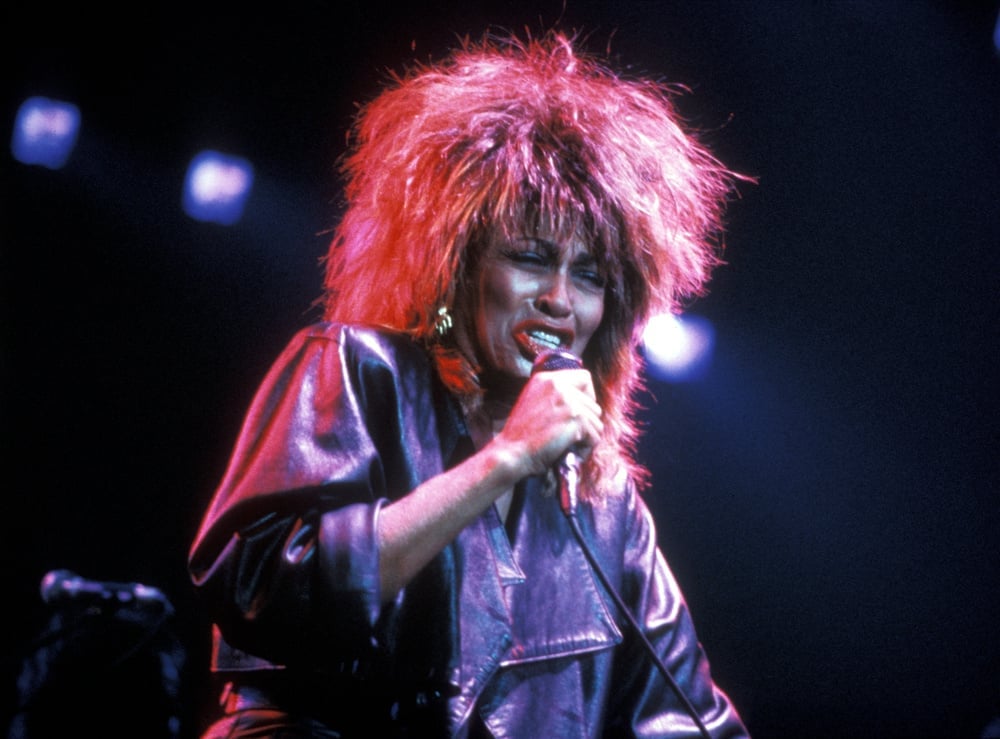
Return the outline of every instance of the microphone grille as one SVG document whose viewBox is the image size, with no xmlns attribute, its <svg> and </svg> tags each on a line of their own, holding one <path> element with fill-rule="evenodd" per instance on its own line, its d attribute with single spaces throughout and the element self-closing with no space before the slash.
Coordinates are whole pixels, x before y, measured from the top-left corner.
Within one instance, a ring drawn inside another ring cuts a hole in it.
<svg viewBox="0 0 1000 739">
<path fill-rule="evenodd" d="M 574 354 L 568 351 L 559 349 L 541 351 L 535 358 L 532 367 L 532 372 L 561 370 L 566 369 L 580 369 L 583 365 L 581 359 Z"/>
</svg>

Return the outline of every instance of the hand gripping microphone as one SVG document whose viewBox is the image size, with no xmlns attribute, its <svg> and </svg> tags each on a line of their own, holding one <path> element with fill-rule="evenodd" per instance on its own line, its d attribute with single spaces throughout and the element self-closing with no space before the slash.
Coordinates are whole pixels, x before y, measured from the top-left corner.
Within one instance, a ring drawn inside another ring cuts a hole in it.
<svg viewBox="0 0 1000 739">
<path fill-rule="evenodd" d="M 559 486 L 560 504 L 565 514 L 571 515 L 575 513 L 577 502 L 581 460 L 580 455 L 571 448 L 560 459 L 556 467 L 559 480 Z M 549 371 L 567 369 L 579 369 L 583 367 L 581 359 L 570 352 L 563 350 L 556 349 L 543 351 L 536 356 L 532 368 L 532 374 L 542 371 Z"/>
</svg>

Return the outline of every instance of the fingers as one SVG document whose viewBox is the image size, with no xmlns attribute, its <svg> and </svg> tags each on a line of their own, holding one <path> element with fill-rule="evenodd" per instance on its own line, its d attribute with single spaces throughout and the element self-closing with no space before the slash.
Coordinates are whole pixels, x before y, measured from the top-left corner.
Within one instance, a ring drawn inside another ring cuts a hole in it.
<svg viewBox="0 0 1000 739">
<path fill-rule="evenodd" d="M 571 369 L 536 373 L 526 384 L 503 428 L 501 436 L 515 448 L 521 450 L 525 457 L 525 465 L 534 475 L 543 472 L 571 448 L 584 457 L 597 442 L 603 431 L 602 410 L 597 401 L 590 372 Z"/>
<path fill-rule="evenodd" d="M 575 441 L 580 442 L 586 441 L 590 436 L 592 442 L 596 442 L 603 426 L 601 421 L 602 409 L 597 402 L 591 374 L 586 370 L 564 370 L 550 373 L 540 381 L 552 382 L 552 388 L 548 393 L 551 400 L 551 408 L 554 423 L 561 421 L 563 412 L 579 426 L 581 434 Z"/>
<path fill-rule="evenodd" d="M 597 443 L 603 429 L 602 416 L 602 409 L 597 402 L 591 375 L 588 370 L 573 370 L 554 373 L 553 379 L 559 402 L 565 404 L 569 423 L 575 426 L 577 432 L 572 445 L 579 447 L 590 447 Z M 558 405 L 554 411 L 554 422 L 559 422 Z"/>
</svg>

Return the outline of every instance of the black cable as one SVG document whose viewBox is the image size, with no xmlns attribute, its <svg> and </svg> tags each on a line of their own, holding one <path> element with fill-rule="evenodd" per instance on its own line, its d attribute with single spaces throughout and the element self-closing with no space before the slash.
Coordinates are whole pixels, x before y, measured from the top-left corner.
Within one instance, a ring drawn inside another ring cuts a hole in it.
<svg viewBox="0 0 1000 739">
<path fill-rule="evenodd" d="M 576 517 L 577 499 L 577 487 L 579 479 L 581 459 L 576 450 L 571 448 L 560 459 L 557 465 L 560 505 L 582 550 L 607 591 L 615 601 L 619 609 L 629 622 L 656 666 L 697 726 L 704 739 L 713 739 L 697 712 L 662 661 L 654 648 L 622 599 L 610 582 L 588 547 Z M 570 352 L 557 349 L 541 352 L 534 358 L 532 372 L 578 369 L 583 367 L 582 360 Z"/>
<path fill-rule="evenodd" d="M 619 609 L 628 621 L 638 636 L 653 662 L 694 721 L 704 739 L 712 739 L 711 735 L 698 713 L 660 658 L 655 649 L 620 596 L 610 582 L 587 545 L 578 521 L 574 507 L 568 509 L 564 506 L 564 512 L 575 536 L 582 550 L 607 591 L 615 601 Z"/>
</svg>

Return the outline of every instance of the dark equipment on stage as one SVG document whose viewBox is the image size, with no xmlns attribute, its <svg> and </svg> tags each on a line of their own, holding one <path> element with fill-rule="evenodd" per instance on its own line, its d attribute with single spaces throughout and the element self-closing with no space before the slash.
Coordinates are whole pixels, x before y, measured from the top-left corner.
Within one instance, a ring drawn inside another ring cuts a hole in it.
<svg viewBox="0 0 1000 739">
<path fill-rule="evenodd" d="M 9 739 L 33 739 L 91 734 L 105 738 L 178 739 L 183 728 L 181 679 L 186 653 L 170 626 L 175 608 L 160 590 L 138 583 L 119 583 L 88 580 L 68 570 L 54 570 L 43 576 L 39 593 L 50 611 L 46 627 L 28 648 L 17 679 L 17 704 L 9 729 Z"/>
</svg>

